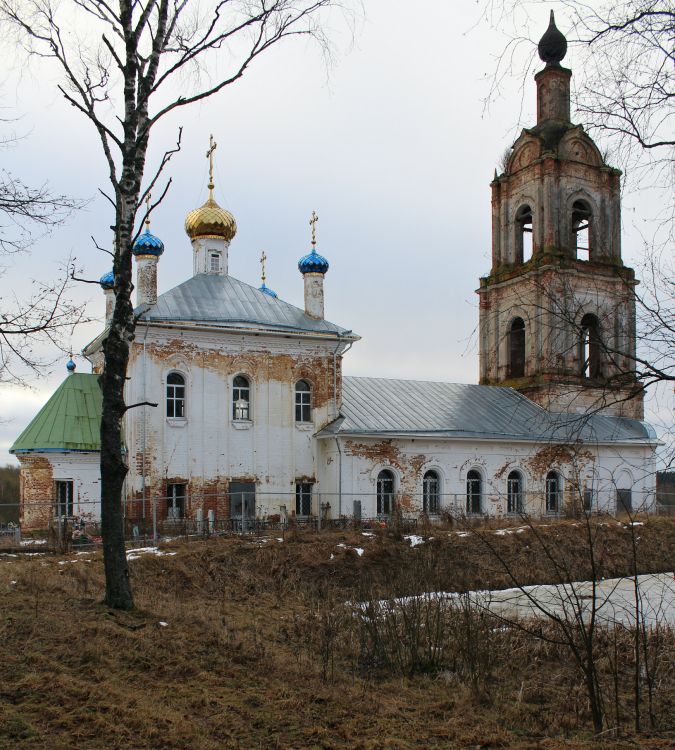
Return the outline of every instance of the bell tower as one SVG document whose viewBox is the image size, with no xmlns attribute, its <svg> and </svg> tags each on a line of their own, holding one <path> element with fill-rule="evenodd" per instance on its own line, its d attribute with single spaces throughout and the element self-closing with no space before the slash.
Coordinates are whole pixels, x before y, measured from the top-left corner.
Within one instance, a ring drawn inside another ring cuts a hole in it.
<svg viewBox="0 0 675 750">
<path fill-rule="evenodd" d="M 643 418 L 643 393 L 634 373 L 636 351 L 634 273 L 621 260 L 620 172 L 606 164 L 596 145 L 584 130 L 570 121 L 570 70 L 559 65 L 567 51 L 566 39 L 556 26 L 552 11 L 550 24 L 537 49 L 545 67 L 535 75 L 537 90 L 537 124 L 523 131 L 510 150 L 502 175 L 495 172 L 492 188 L 492 267 L 489 275 L 480 279 L 480 310 L 479 343 L 481 384 L 510 385 L 549 410 L 583 413 L 601 408 L 605 414 Z"/>
</svg>

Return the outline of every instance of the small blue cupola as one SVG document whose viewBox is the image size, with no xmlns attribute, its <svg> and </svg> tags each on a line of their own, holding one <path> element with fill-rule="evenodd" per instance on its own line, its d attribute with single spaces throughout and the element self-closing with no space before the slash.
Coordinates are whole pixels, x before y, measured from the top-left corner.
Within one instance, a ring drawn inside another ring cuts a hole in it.
<svg viewBox="0 0 675 750">
<path fill-rule="evenodd" d="M 316 273 L 325 274 L 329 268 L 329 263 L 327 259 L 318 253 L 314 247 L 311 252 L 300 259 L 298 263 L 298 268 L 303 275 L 307 273 Z"/>
<path fill-rule="evenodd" d="M 132 251 L 135 256 L 148 255 L 159 257 L 164 253 L 164 243 L 156 236 L 151 233 L 148 226 L 145 231 L 140 235 L 134 244 Z"/>
<path fill-rule="evenodd" d="M 69 374 L 70 374 L 74 373 L 76 369 L 76 365 L 72 358 L 70 358 L 66 365 L 66 368 Z"/>
<path fill-rule="evenodd" d="M 259 291 L 273 298 L 277 298 L 278 296 L 276 292 L 270 288 L 263 282 L 261 286 L 259 287 Z"/>
<path fill-rule="evenodd" d="M 105 274 L 101 277 L 99 281 L 100 285 L 103 290 L 112 290 L 114 287 L 115 280 L 113 271 L 111 270 Z"/>
</svg>

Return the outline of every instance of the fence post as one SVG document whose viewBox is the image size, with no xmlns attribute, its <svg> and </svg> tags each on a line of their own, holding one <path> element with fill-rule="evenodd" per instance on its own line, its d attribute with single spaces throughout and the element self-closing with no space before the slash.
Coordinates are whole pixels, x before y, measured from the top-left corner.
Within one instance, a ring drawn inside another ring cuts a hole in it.
<svg viewBox="0 0 675 750">
<path fill-rule="evenodd" d="M 215 525 L 215 513 L 213 509 L 209 509 L 208 512 L 208 525 L 209 533 L 213 533 Z"/>
</svg>

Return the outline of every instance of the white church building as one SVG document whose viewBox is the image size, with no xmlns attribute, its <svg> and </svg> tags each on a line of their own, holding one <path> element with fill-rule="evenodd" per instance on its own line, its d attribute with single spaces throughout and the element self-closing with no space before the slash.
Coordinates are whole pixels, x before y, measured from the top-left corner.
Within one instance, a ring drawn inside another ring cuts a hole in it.
<svg viewBox="0 0 675 750">
<path fill-rule="evenodd" d="M 343 360 L 360 336 L 324 318 L 324 283 L 330 264 L 317 250 L 313 215 L 311 251 L 297 263 L 304 285 L 304 310 L 281 300 L 264 282 L 257 288 L 229 275 L 228 254 L 236 235 L 235 218 L 215 202 L 212 176 L 206 203 L 188 214 L 184 224 L 194 257 L 193 277 L 158 295 L 158 269 L 165 246 L 147 227 L 135 244 L 138 325 L 129 363 L 126 403 L 157 403 L 128 410 L 123 431 L 128 462 L 125 514 L 132 522 L 186 518 L 243 519 L 379 518 L 457 515 L 557 514 L 585 510 L 651 509 L 655 501 L 655 432 L 643 420 L 642 391 L 629 373 L 636 346 L 633 271 L 621 261 L 619 172 L 608 166 L 583 128 L 570 122 L 569 70 L 560 65 L 567 43 L 552 23 L 538 46 L 545 67 L 537 75 L 537 123 L 517 139 L 504 172 L 492 182 L 493 266 L 480 283 L 480 385 L 342 376 Z M 11 448 L 21 464 L 21 518 L 25 528 L 45 527 L 55 515 L 100 519 L 99 426 L 101 397 L 97 381 L 106 329 L 82 351 L 93 372 L 70 374 Z M 115 277 L 108 273 L 101 279 L 110 318 L 115 292 Z"/>
</svg>

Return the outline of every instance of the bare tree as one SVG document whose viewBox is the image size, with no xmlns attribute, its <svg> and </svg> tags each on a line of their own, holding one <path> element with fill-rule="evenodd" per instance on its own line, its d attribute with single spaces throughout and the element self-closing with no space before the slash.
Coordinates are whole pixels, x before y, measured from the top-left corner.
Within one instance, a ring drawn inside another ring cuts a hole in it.
<svg viewBox="0 0 675 750">
<path fill-rule="evenodd" d="M 34 290 L 28 301 L 6 292 L 0 305 L 0 382 L 24 383 L 26 371 L 36 373 L 47 363 L 41 352 L 41 344 L 51 344 L 63 349 L 73 328 L 83 317 L 82 309 L 69 303 L 66 295 L 68 284 L 68 261 L 59 279 L 44 283 L 33 281 Z M 27 251 L 34 238 L 35 229 L 48 232 L 63 222 L 73 210 L 81 206 L 81 201 L 54 193 L 46 183 L 34 188 L 3 168 L 0 172 L 0 258 Z M 19 139 L 12 134 L 0 141 L 0 148 L 15 146 Z M 0 266 L 0 275 L 5 270 Z"/>
<path fill-rule="evenodd" d="M 101 494 L 107 605 L 125 609 L 134 607 L 123 539 L 122 490 L 127 468 L 121 449 L 121 424 L 127 408 L 124 392 L 130 344 L 134 336 L 135 323 L 132 302 L 132 246 L 138 232 L 137 211 L 151 190 L 162 195 L 148 208 L 151 213 L 168 188 L 153 190 L 173 154 L 180 148 L 180 134 L 175 148 L 165 152 L 158 169 L 150 177 L 146 177 L 146 159 L 151 131 L 167 114 L 214 95 L 241 78 L 254 60 L 288 37 L 310 36 L 326 47 L 320 24 L 321 11 L 336 3 L 332 0 L 214 0 L 205 4 L 183 0 L 120 0 L 116 4 L 101 0 L 77 0 L 57 6 L 48 0 L 0 0 L 0 12 L 12 24 L 27 52 L 52 60 L 60 69 L 63 78 L 59 88 L 64 98 L 93 125 L 107 164 L 112 192 L 107 196 L 114 209 L 115 254 L 113 259 L 115 306 L 104 343 L 104 369 L 101 379 L 103 402 L 101 429 Z M 76 40 L 68 31 L 75 27 L 81 31 Z M 217 60 L 219 73 L 210 76 Z"/>
</svg>

